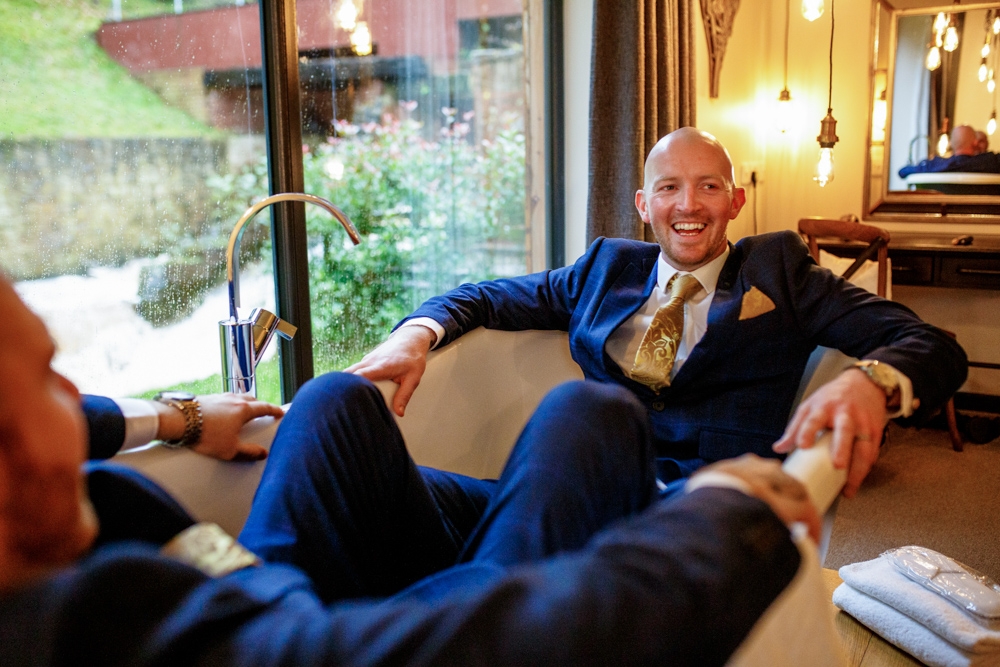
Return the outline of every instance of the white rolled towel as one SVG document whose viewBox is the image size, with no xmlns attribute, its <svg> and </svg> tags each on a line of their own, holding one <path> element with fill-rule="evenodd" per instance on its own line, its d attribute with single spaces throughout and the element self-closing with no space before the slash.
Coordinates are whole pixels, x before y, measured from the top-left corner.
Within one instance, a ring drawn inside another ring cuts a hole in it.
<svg viewBox="0 0 1000 667">
<path fill-rule="evenodd" d="M 844 582 L 856 590 L 878 600 L 930 630 L 945 640 L 965 651 L 976 654 L 994 653 L 1000 666 L 1000 630 L 984 627 L 956 605 L 912 580 L 900 572 L 887 557 L 881 556 L 872 560 L 851 564 L 840 568 L 839 573 Z"/>
<path fill-rule="evenodd" d="M 833 603 L 887 641 L 931 667 L 996 667 L 1000 662 L 1000 653 L 975 654 L 965 651 L 949 642 L 906 615 L 844 583 L 834 590 Z"/>
</svg>

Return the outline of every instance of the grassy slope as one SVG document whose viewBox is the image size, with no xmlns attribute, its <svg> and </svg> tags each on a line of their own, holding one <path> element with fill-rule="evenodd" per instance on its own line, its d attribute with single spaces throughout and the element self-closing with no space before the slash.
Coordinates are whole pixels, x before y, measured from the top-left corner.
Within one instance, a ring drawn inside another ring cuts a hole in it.
<svg viewBox="0 0 1000 667">
<path fill-rule="evenodd" d="M 100 49 L 93 36 L 107 12 L 108 2 L 95 3 L 90 0 L 1 0 L 0 5 L 0 137 L 9 139 L 46 138 L 154 137 L 186 137 L 211 135 L 212 131 L 183 112 L 168 106 L 154 93 L 132 77 Z"/>
</svg>

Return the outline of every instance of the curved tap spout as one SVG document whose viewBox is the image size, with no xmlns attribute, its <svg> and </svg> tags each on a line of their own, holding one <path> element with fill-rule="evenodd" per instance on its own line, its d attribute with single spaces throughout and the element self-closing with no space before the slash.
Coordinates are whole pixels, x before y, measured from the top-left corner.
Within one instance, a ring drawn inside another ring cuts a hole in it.
<svg viewBox="0 0 1000 667">
<path fill-rule="evenodd" d="M 265 208 L 276 203 L 287 201 L 299 201 L 316 205 L 328 211 L 343 227 L 355 245 L 360 244 L 360 237 L 352 222 L 342 211 L 327 200 L 313 195 L 301 193 L 280 193 L 265 198 L 247 209 L 236 224 L 230 235 L 226 252 L 228 288 L 229 286 L 230 316 L 234 322 L 239 319 L 237 309 L 240 304 L 239 291 L 239 277 L 238 254 L 240 241 L 246 224 L 258 213 Z"/>
</svg>

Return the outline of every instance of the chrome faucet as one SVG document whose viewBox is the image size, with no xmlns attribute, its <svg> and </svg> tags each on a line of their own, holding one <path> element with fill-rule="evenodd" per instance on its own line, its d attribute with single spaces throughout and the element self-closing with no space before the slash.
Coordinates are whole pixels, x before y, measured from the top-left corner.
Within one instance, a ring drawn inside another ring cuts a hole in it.
<svg viewBox="0 0 1000 667">
<path fill-rule="evenodd" d="M 239 245 L 245 226 L 255 215 L 266 207 L 283 201 L 298 201 L 315 204 L 326 210 L 342 225 L 354 244 L 360 243 L 360 237 L 352 222 L 341 210 L 325 199 L 312 195 L 300 193 L 282 193 L 267 197 L 247 209 L 236 224 L 230 235 L 226 252 L 228 288 L 229 292 L 230 318 L 219 322 L 222 365 L 223 390 L 229 392 L 256 395 L 255 369 L 275 333 L 289 341 L 295 334 L 298 328 L 266 310 L 259 308 L 252 309 L 249 319 L 239 319 Z"/>
</svg>

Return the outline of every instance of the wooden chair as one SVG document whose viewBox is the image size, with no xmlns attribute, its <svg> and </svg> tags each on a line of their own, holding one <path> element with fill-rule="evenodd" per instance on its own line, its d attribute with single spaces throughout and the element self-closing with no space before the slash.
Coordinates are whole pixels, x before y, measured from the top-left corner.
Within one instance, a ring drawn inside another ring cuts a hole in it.
<svg viewBox="0 0 1000 667">
<path fill-rule="evenodd" d="M 852 221 L 816 218 L 804 218 L 799 220 L 798 231 L 804 238 L 814 259 L 818 264 L 820 259 L 818 243 L 818 239 L 822 237 L 864 242 L 869 244 L 862 252 L 850 267 L 843 272 L 842 277 L 848 279 L 867 261 L 875 258 L 878 268 L 877 294 L 883 297 L 887 295 L 888 277 L 888 244 L 891 237 L 888 231 L 872 225 Z M 963 441 L 958 428 L 953 398 L 948 400 L 944 408 L 950 438 L 954 451 L 963 452 Z M 955 333 L 945 332 L 954 337 Z"/>
</svg>

